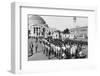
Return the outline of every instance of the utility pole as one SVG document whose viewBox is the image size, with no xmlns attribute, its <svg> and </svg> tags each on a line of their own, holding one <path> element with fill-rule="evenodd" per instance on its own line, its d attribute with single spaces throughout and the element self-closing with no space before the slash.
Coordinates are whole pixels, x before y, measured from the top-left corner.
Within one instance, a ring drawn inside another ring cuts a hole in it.
<svg viewBox="0 0 100 76">
<path fill-rule="evenodd" d="M 76 25 L 76 21 L 77 19 L 75 15 L 73 18 L 73 23 L 74 27 Z"/>
</svg>

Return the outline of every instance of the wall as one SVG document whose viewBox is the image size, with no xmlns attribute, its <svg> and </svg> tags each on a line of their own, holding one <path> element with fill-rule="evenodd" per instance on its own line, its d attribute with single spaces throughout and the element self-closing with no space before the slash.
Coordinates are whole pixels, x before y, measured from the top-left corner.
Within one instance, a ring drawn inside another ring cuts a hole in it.
<svg viewBox="0 0 100 76">
<path fill-rule="evenodd" d="M 89 75 L 93 76 L 96 75 L 94 76 L 99 76 L 98 73 L 99 75 L 100 68 L 99 63 L 100 65 L 100 54 L 99 56 L 100 52 L 99 47 L 100 36 L 99 32 L 100 34 L 100 25 L 99 27 L 100 23 L 99 21 L 100 19 L 100 1 L 98 0 L 1 0 L 0 3 L 0 10 L 1 8 L 0 15 L 0 76 L 4 75 L 7 76 L 12 76 L 14 75 L 8 72 L 8 71 L 10 68 L 10 59 L 11 55 L 10 52 L 11 54 L 10 48 L 11 50 L 10 46 L 11 48 L 11 36 L 10 38 L 11 34 L 11 12 L 10 3 L 14 1 L 21 2 L 35 3 L 33 4 L 36 6 L 42 6 L 51 7 L 49 6 L 54 7 L 63 7 L 63 8 L 67 6 L 68 5 L 75 6 L 73 5 L 78 6 L 85 6 L 90 7 L 88 6 L 96 7 L 98 9 L 97 12 L 97 20 L 95 21 L 98 21 L 96 27 L 97 36 L 96 38 L 98 39 L 94 40 L 97 42 L 93 44 L 95 45 L 96 43 L 97 47 L 94 47 L 98 50 L 97 57 L 96 62 L 97 60 L 97 68 L 91 68 L 91 70 L 85 68 L 83 69 L 76 69 L 58 72 L 42 73 L 38 74 L 34 73 L 36 74 L 29 74 L 31 76 L 31 75 L 34 76 L 32 75 L 41 76 L 54 76 L 52 75 L 56 76 L 54 75 L 59 76 L 68 76 L 66 75 L 70 76 L 68 75 L 74 76 L 72 75 L 91 76 Z M 23 74 L 26 76 L 29 75 L 27 74 Z"/>
</svg>

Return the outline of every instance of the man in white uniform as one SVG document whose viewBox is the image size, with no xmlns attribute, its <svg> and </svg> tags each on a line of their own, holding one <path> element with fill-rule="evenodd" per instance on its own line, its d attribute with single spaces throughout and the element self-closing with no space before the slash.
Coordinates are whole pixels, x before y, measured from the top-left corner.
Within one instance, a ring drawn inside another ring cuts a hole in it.
<svg viewBox="0 0 100 76">
<path fill-rule="evenodd" d="M 77 48 L 77 46 L 76 45 L 72 45 L 70 52 L 72 58 L 75 57 L 76 52 Z"/>
</svg>

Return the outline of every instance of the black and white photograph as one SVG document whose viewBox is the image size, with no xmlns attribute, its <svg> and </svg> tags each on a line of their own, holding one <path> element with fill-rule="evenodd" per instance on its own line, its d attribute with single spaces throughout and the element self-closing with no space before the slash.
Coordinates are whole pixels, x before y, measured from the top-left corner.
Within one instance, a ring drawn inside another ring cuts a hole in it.
<svg viewBox="0 0 100 76">
<path fill-rule="evenodd" d="M 27 23 L 28 29 L 27 27 L 28 37 L 28 42 L 27 40 L 28 46 L 28 61 L 43 60 L 52 60 L 73 59 L 84 59 L 88 58 L 88 17 L 84 16 L 71 16 L 55 15 L 41 15 L 33 14 L 29 14 L 27 15 L 27 19 L 28 25 Z"/>
</svg>

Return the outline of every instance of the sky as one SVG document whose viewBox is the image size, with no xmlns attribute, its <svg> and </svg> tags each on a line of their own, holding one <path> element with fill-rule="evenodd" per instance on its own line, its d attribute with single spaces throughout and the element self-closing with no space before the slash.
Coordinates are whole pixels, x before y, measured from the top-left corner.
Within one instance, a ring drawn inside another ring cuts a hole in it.
<svg viewBox="0 0 100 76">
<path fill-rule="evenodd" d="M 82 27 L 83 26 L 88 26 L 88 18 L 86 17 L 76 17 L 76 23 L 74 23 L 73 18 L 73 17 L 64 16 L 66 17 L 62 16 L 40 16 L 46 21 L 46 25 L 47 23 L 50 28 L 55 28 L 61 31 L 62 31 L 67 28 L 70 28 L 68 29 L 73 28 L 78 26 Z"/>
</svg>

